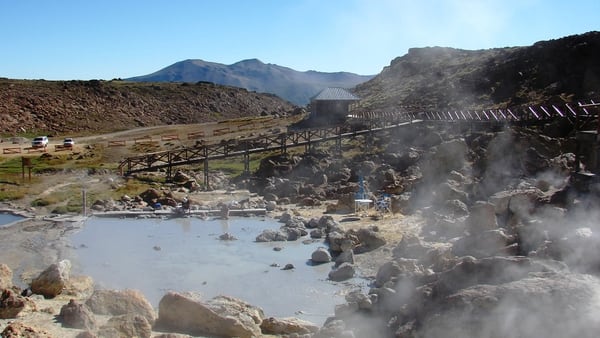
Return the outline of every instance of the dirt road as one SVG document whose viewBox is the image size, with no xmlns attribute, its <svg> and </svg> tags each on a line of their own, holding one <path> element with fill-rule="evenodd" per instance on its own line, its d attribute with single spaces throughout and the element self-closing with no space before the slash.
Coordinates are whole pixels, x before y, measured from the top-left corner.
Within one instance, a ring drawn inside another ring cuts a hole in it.
<svg viewBox="0 0 600 338">
<path fill-rule="evenodd" d="M 243 118 L 232 120 L 199 124 L 169 125 L 146 127 L 97 135 L 75 137 L 75 146 L 71 148 L 62 147 L 63 137 L 72 137 L 72 135 L 59 136 L 50 138 L 47 148 L 32 148 L 30 139 L 18 138 L 5 138 L 0 144 L 0 158 L 7 158 L 23 156 L 35 156 L 43 153 L 56 154 L 62 154 L 72 152 L 78 152 L 88 145 L 109 147 L 114 149 L 117 154 L 124 157 L 135 154 L 137 150 L 129 146 L 136 145 L 151 145 L 151 147 L 141 147 L 142 152 L 167 150 L 173 148 L 193 146 L 197 142 L 208 144 L 218 143 L 223 140 L 234 139 L 253 138 L 261 135 L 285 132 L 289 125 L 302 119 L 301 115 L 281 118 L 268 116 L 264 117 Z M 127 148 L 125 152 L 122 148 Z"/>
</svg>

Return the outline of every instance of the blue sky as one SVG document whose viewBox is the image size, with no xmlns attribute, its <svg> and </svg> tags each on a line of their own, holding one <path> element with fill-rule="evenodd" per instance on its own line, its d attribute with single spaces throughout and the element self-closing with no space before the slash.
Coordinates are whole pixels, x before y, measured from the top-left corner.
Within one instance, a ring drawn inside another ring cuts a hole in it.
<svg viewBox="0 0 600 338">
<path fill-rule="evenodd" d="M 257 58 L 264 62 L 289 67 L 299 71 L 314 70 L 325 72 L 347 71 L 363 75 L 377 74 L 395 58 L 405 55 L 411 47 L 443 46 L 474 50 L 501 47 L 530 45 L 537 42 L 600 29 L 600 0 L 281 0 L 102 0 L 98 1 L 68 0 L 0 0 L 0 26 L 2 33 L 0 48 L 0 77 L 20 79 L 78 80 L 124 78 L 148 74 L 181 60 L 194 59 L 229 64 L 246 59 Z"/>
</svg>

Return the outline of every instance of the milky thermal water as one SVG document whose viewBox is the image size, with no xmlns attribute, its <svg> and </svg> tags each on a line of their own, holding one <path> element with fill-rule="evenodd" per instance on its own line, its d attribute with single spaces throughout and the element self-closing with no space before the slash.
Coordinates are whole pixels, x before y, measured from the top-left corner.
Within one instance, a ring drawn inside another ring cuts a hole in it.
<svg viewBox="0 0 600 338">
<path fill-rule="evenodd" d="M 161 297 L 168 291 L 200 293 L 207 300 L 220 294 L 236 297 L 263 309 L 266 316 L 284 317 L 293 316 L 320 324 L 333 313 L 335 305 L 344 303 L 344 293 L 350 289 L 367 288 L 367 280 L 355 278 L 343 283 L 338 283 L 326 280 L 333 263 L 313 266 L 310 262 L 311 253 L 317 248 L 325 245 L 322 240 L 306 244 L 301 240 L 289 242 L 256 243 L 254 238 L 265 229 L 277 229 L 282 225 L 271 218 L 243 218 L 204 220 L 197 218 L 153 219 L 122 219 L 93 217 L 87 220 L 84 228 L 71 236 L 71 244 L 77 248 L 73 266 L 74 272 L 90 276 L 101 288 L 118 289 L 131 288 L 141 290 L 156 309 Z M 229 233 L 238 239 L 230 241 L 220 240 L 219 235 Z M 293 264 L 295 268 L 291 270 L 281 270 L 287 264 Z"/>
</svg>

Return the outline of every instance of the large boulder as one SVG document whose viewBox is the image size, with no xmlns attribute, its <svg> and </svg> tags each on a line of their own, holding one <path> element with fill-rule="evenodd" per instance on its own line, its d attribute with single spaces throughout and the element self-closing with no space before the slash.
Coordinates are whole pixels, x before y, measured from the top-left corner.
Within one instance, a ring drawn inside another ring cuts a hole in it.
<svg viewBox="0 0 600 338">
<path fill-rule="evenodd" d="M 452 215 L 434 214 L 433 217 L 428 217 L 422 231 L 424 239 L 433 240 L 431 239 L 445 241 L 451 238 L 464 236 L 466 231 L 465 222 L 467 217 L 456 217 Z"/>
<path fill-rule="evenodd" d="M 415 337 L 487 337 L 491 336 L 504 337 L 596 337 L 600 328 L 600 321 L 596 315 L 597 302 L 600 283 L 597 278 L 589 275 L 550 273 L 541 273 L 500 285 L 482 284 L 459 290 L 443 300 L 427 307 L 429 311 L 422 313 L 416 318 L 417 325 L 408 336 Z"/>
<path fill-rule="evenodd" d="M 95 330 L 97 326 L 96 320 L 94 316 L 90 310 L 85 304 L 79 303 L 72 299 L 68 304 L 64 305 L 61 309 L 59 314 L 58 319 L 65 327 L 78 329 L 91 330 Z"/>
<path fill-rule="evenodd" d="M 410 192 L 405 192 L 398 195 L 392 195 L 391 197 L 390 206 L 392 213 L 396 214 L 399 213 L 404 214 L 408 214 L 412 213 L 412 206 L 410 202 L 410 198 L 411 194 Z"/>
<path fill-rule="evenodd" d="M 435 247 L 430 243 L 422 240 L 417 236 L 408 234 L 403 236 L 401 240 L 392 251 L 394 258 L 409 258 L 420 259 L 424 257 L 428 251 Z"/>
<path fill-rule="evenodd" d="M 256 337 L 262 335 L 260 326 L 264 318 L 262 309 L 255 307 L 235 298 L 224 296 L 218 296 L 206 302 L 202 302 L 194 298 L 170 291 L 159 301 L 159 316 L 155 326 L 162 330 L 195 335 L 206 335 L 236 337 Z"/>
<path fill-rule="evenodd" d="M 150 188 L 139 195 L 143 201 L 149 204 L 149 205 L 153 205 L 161 198 L 162 194 L 159 190 L 152 188 Z"/>
<path fill-rule="evenodd" d="M 69 260 L 63 260 L 59 262 L 52 264 L 37 277 L 32 280 L 31 286 L 31 290 L 33 293 L 42 295 L 47 298 L 54 298 L 62 292 L 65 287 L 70 276 L 71 264 Z"/>
<path fill-rule="evenodd" d="M 329 250 L 334 253 L 341 252 L 354 247 L 357 242 L 358 244 L 358 239 L 353 235 L 349 233 L 347 234 L 340 230 L 335 230 L 327 233 L 326 240 L 329 246 Z"/>
<path fill-rule="evenodd" d="M 395 260 L 387 262 L 380 266 L 380 267 L 376 274 L 375 279 L 374 286 L 378 287 L 382 287 L 386 283 L 390 281 L 395 281 L 398 275 L 411 276 L 419 276 L 424 274 L 423 268 L 416 259 L 406 259 L 400 258 Z"/>
<path fill-rule="evenodd" d="M 144 316 L 131 313 L 112 317 L 100 328 L 100 336 L 110 336 L 113 334 L 105 334 L 109 332 L 116 332 L 118 337 L 129 337 L 150 338 L 152 335 L 152 326 Z"/>
<path fill-rule="evenodd" d="M 4 289 L 0 298 L 0 319 L 16 318 L 19 313 L 25 308 L 26 304 L 25 298 L 19 295 L 10 289 Z"/>
<path fill-rule="evenodd" d="M 328 232 L 335 228 L 337 228 L 339 225 L 334 219 L 331 215 L 325 215 L 320 217 L 317 221 L 317 227 L 320 228 L 324 229 Z"/>
<path fill-rule="evenodd" d="M 519 249 L 516 236 L 507 233 L 505 229 L 498 228 L 500 229 L 486 231 L 473 235 L 462 237 L 455 241 L 452 250 L 453 254 L 457 256 L 473 256 L 478 258 L 502 255 L 509 255 L 516 254 Z"/>
<path fill-rule="evenodd" d="M 471 207 L 469 215 L 466 220 L 466 229 L 471 235 L 483 232 L 484 231 L 497 229 L 498 225 L 494 204 L 480 201 L 478 201 Z"/>
<path fill-rule="evenodd" d="M 77 299 L 86 299 L 92 295 L 94 291 L 94 280 L 89 276 L 71 276 L 67 281 L 66 285 L 61 294 L 67 296 Z"/>
<path fill-rule="evenodd" d="M 527 277 L 530 273 L 534 273 L 554 270 L 561 271 L 565 266 L 552 267 L 546 264 L 542 261 L 533 260 L 526 257 L 493 257 L 478 259 L 468 256 L 464 256 L 461 261 L 452 268 L 436 275 L 437 279 L 431 287 L 437 295 L 447 295 L 464 288 L 479 284 L 493 284 L 495 285 L 510 282 Z"/>
<path fill-rule="evenodd" d="M 8 288 L 12 287 L 13 283 L 12 281 L 13 275 L 13 273 L 11 269 L 7 265 L 2 263 L 1 265 L 0 263 L 0 290 L 8 289 Z"/>
<path fill-rule="evenodd" d="M 305 228 L 283 226 L 281 229 L 282 233 L 286 234 L 286 241 L 295 241 L 304 236 L 308 234 L 308 233 Z"/>
<path fill-rule="evenodd" d="M 390 146 L 383 155 L 385 162 L 392 166 L 395 170 L 400 171 L 404 171 L 409 167 L 413 165 L 420 159 L 421 153 L 420 151 L 414 148 L 409 148 L 404 151 L 400 153 L 396 153 L 397 149 L 394 148 L 394 146 Z"/>
<path fill-rule="evenodd" d="M 152 325 L 156 318 L 156 314 L 152 306 L 142 293 L 137 290 L 127 289 L 125 290 L 95 290 L 94 292 L 86 302 L 86 304 L 93 313 L 101 315 L 111 315 L 115 316 L 129 314 L 141 315 Z"/>
<path fill-rule="evenodd" d="M 335 259 L 335 266 L 338 266 L 344 263 L 354 264 L 355 262 L 355 258 L 354 251 L 349 249 L 345 250 L 338 254 L 338 255 Z"/>
<path fill-rule="evenodd" d="M 574 229 L 570 229 L 564 236 L 551 242 L 546 244 L 556 256 L 560 258 L 574 271 L 596 274 L 600 271 L 600 258 L 598 254 L 600 251 L 600 243 L 596 229 L 589 227 L 579 227 Z"/>
<path fill-rule="evenodd" d="M 319 327 L 313 323 L 296 318 L 278 318 L 270 317 L 263 320 L 261 324 L 261 329 L 263 334 L 276 335 L 289 335 L 293 334 L 300 335 L 311 334 L 317 332 L 319 329 Z"/>
<path fill-rule="evenodd" d="M 528 219 L 534 210 L 536 200 L 537 200 L 544 194 L 538 189 L 531 188 L 527 189 L 520 189 L 504 191 L 501 191 L 494 194 L 487 200 L 494 205 L 496 214 L 503 214 L 508 212 L 514 214 L 518 217 Z"/>
<path fill-rule="evenodd" d="M 386 244 L 386 241 L 383 235 L 377 231 L 377 228 L 372 227 L 368 228 L 363 228 L 359 229 L 356 233 L 356 237 L 358 238 L 359 242 L 359 247 L 354 249 L 358 252 L 364 252 L 373 250 L 382 246 Z"/>
<path fill-rule="evenodd" d="M 316 264 L 326 263 L 331 261 L 332 259 L 331 255 L 327 249 L 320 247 L 315 250 L 311 255 L 311 261 Z"/>
<path fill-rule="evenodd" d="M 434 196 L 434 201 L 438 204 L 444 204 L 448 200 L 456 200 L 460 201 L 464 203 L 468 203 L 469 197 L 467 193 L 461 189 L 457 183 L 451 180 L 438 184 L 433 190 Z"/>
<path fill-rule="evenodd" d="M 33 338 L 50 338 L 54 337 L 48 331 L 40 329 L 36 327 L 17 321 L 11 322 L 4 328 L 0 334 L 1 337 L 12 338 L 18 338 L 22 337 Z"/>
<path fill-rule="evenodd" d="M 455 170 L 459 171 L 464 166 L 466 156 L 468 152 L 468 148 L 466 142 L 462 139 L 455 139 L 440 144 L 432 149 L 429 153 L 425 155 L 421 161 L 421 169 L 422 167 L 424 177 L 431 180 L 437 180 L 442 179 Z"/>
<path fill-rule="evenodd" d="M 335 337 L 354 338 L 355 336 L 351 330 L 347 329 L 346 324 L 343 320 L 333 319 L 328 321 L 320 328 L 318 332 L 313 335 L 312 338 L 328 338 Z"/>
<path fill-rule="evenodd" d="M 283 241 L 287 241 L 289 236 L 281 230 L 265 229 L 262 233 L 257 236 L 255 240 L 257 242 L 262 242 Z"/>
<path fill-rule="evenodd" d="M 355 273 L 356 273 L 356 268 L 354 265 L 347 263 L 342 263 L 342 264 L 330 271 L 328 275 L 328 278 L 333 281 L 344 281 L 353 278 Z"/>
<path fill-rule="evenodd" d="M 184 172 L 180 170 L 179 170 L 173 175 L 172 180 L 173 182 L 177 184 L 183 184 L 193 179 L 191 176 Z"/>
</svg>

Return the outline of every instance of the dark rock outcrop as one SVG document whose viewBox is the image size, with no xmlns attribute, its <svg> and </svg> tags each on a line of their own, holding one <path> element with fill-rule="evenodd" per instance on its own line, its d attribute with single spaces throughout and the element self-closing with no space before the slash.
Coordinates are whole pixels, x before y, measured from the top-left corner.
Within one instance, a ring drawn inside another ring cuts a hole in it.
<svg viewBox="0 0 600 338">
<path fill-rule="evenodd" d="M 26 304 L 26 299 L 13 291 L 9 289 L 4 289 L 0 297 L 0 319 L 16 318 L 19 313 L 25 308 Z"/>
</svg>

